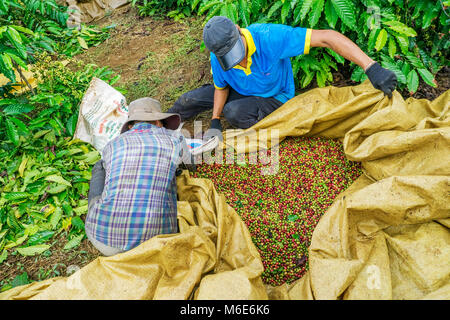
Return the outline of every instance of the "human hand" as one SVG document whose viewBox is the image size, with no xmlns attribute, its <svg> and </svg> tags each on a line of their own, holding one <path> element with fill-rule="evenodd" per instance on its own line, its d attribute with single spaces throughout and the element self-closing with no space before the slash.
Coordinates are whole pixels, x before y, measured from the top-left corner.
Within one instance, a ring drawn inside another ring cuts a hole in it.
<svg viewBox="0 0 450 320">
<path fill-rule="evenodd" d="M 381 90 L 390 98 L 392 98 L 392 92 L 396 89 L 397 83 L 397 78 L 394 72 L 390 70 L 383 68 L 377 61 L 373 65 L 368 68 L 365 72 L 373 86 L 377 89 Z"/>
<path fill-rule="evenodd" d="M 216 118 L 211 120 L 210 128 L 206 131 L 203 137 L 203 141 L 207 141 L 215 136 L 217 136 L 221 141 L 223 140 L 222 131 L 222 127 L 220 121 L 220 119 L 216 119 Z"/>
</svg>

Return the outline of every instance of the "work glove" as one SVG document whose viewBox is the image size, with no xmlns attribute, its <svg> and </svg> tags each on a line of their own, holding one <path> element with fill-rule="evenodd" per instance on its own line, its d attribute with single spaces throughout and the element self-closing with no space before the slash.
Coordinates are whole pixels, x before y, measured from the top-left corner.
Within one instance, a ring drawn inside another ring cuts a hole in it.
<svg viewBox="0 0 450 320">
<path fill-rule="evenodd" d="M 396 89 L 397 83 L 397 78 L 394 72 L 391 71 L 380 66 L 379 62 L 375 62 L 373 65 L 368 68 L 365 72 L 373 86 L 377 89 L 381 90 L 386 95 L 390 98 L 392 98 L 392 92 Z"/>
<path fill-rule="evenodd" d="M 213 137 L 216 136 L 222 141 L 223 140 L 222 131 L 222 127 L 220 121 L 220 119 L 212 119 L 210 124 L 210 128 L 206 131 L 203 137 L 203 141 L 207 141 Z"/>
</svg>

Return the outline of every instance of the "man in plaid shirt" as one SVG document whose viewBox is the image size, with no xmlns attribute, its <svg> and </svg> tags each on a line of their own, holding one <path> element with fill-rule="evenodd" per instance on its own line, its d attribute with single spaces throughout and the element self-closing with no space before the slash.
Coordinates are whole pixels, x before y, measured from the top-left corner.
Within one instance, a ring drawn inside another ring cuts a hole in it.
<svg viewBox="0 0 450 320">
<path fill-rule="evenodd" d="M 124 125 L 120 135 L 108 143 L 102 151 L 102 160 L 96 163 L 93 169 L 88 201 L 89 207 L 85 225 L 87 237 L 96 248 L 106 256 L 113 255 L 133 248 L 157 234 L 178 233 L 177 218 L 176 170 L 181 161 L 187 164 L 192 163 L 192 158 L 183 135 L 175 130 L 180 125 L 180 115 L 171 113 L 162 113 L 159 102 L 151 98 L 141 98 L 130 103 L 128 120 Z"/>
</svg>

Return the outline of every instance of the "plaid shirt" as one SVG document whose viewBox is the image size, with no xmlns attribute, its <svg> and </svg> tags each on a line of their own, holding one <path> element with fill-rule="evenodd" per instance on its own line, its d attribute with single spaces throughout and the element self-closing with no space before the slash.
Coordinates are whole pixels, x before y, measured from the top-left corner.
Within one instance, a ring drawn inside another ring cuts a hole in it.
<svg viewBox="0 0 450 320">
<path fill-rule="evenodd" d="M 99 200 L 92 205 L 86 218 L 86 232 L 98 241 L 112 247 L 127 250 L 135 247 L 154 236 L 160 234 L 177 233 L 177 201 L 175 171 L 180 161 L 190 156 L 184 137 L 179 133 L 142 122 L 136 124 L 133 128 L 110 141 L 104 148 L 102 153 L 105 170 L 105 186 Z"/>
</svg>

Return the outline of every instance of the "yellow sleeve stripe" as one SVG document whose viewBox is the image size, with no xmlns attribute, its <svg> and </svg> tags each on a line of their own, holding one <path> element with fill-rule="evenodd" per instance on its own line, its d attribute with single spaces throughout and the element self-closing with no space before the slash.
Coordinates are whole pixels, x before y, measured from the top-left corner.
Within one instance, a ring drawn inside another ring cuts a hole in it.
<svg viewBox="0 0 450 320">
<path fill-rule="evenodd" d="M 304 49 L 304 54 L 308 54 L 310 50 L 310 45 L 311 39 L 312 29 L 307 29 L 306 33 Z"/>
<path fill-rule="evenodd" d="M 218 87 L 218 86 L 214 84 L 214 87 L 219 90 L 222 90 L 226 88 L 226 86 L 224 87 Z"/>
</svg>

